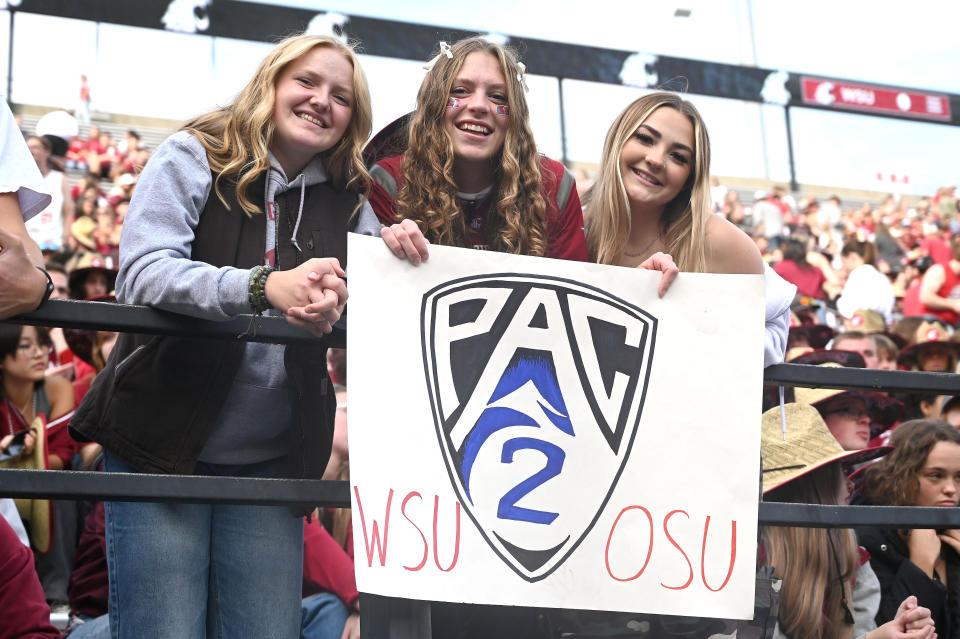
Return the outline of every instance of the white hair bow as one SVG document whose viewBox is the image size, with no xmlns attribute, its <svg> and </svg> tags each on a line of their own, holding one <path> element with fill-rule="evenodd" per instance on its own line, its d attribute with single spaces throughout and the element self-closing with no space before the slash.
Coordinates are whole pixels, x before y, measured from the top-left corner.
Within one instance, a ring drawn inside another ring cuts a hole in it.
<svg viewBox="0 0 960 639">
<path fill-rule="evenodd" d="M 444 41 L 440 41 L 439 45 L 440 51 L 436 56 L 423 65 L 423 68 L 428 71 L 432 70 L 432 69 L 441 56 L 444 55 L 449 59 L 453 58 L 451 47 Z"/>
<path fill-rule="evenodd" d="M 525 76 L 526 70 L 525 64 L 518 61 L 517 64 L 519 70 L 517 74 L 517 79 L 523 87 L 525 92 L 529 93 L 529 88 L 526 82 Z"/>
</svg>

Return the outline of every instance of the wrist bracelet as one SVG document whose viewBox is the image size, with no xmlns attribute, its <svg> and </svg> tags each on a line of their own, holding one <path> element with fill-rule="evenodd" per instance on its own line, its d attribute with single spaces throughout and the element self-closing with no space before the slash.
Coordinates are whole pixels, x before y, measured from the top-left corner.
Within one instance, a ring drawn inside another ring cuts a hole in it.
<svg viewBox="0 0 960 639">
<path fill-rule="evenodd" d="M 274 266 L 260 265 L 251 269 L 248 283 L 249 295 L 248 300 L 256 313 L 261 313 L 271 307 L 266 295 L 265 288 L 266 281 L 269 274 L 276 270 Z"/>
<path fill-rule="evenodd" d="M 42 272 L 46 278 L 47 282 L 44 294 L 40 302 L 34 310 L 38 309 L 46 303 L 55 289 L 55 287 L 49 272 L 41 266 L 36 266 L 36 268 Z"/>
</svg>

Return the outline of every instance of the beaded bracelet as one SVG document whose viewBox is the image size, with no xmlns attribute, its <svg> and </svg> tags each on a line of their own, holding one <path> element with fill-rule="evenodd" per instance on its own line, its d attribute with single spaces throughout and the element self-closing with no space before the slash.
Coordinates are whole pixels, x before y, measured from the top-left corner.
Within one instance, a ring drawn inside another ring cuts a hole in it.
<svg viewBox="0 0 960 639">
<path fill-rule="evenodd" d="M 251 305 L 256 313 L 261 313 L 271 307 L 265 293 L 265 285 L 268 275 L 277 269 L 272 266 L 260 265 L 251 269 L 248 284 L 249 293 L 248 298 Z"/>
</svg>

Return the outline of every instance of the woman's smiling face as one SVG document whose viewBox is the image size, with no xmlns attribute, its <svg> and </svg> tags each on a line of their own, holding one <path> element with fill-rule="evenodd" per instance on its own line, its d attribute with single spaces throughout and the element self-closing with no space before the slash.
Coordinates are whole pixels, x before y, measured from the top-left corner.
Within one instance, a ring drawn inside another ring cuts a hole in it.
<svg viewBox="0 0 960 639">
<path fill-rule="evenodd" d="M 675 109 L 664 106 L 653 111 L 625 143 L 620 153 L 620 170 L 627 196 L 632 210 L 652 210 L 658 213 L 679 194 L 690 178 L 694 159 L 694 126 L 690 119 Z"/>
<path fill-rule="evenodd" d="M 467 55 L 451 87 L 445 114 L 444 128 L 452 143 L 458 170 L 473 167 L 480 172 L 493 172 L 493 164 L 503 147 L 510 118 L 506 82 L 498 57 L 488 51 L 476 51 Z"/>
<path fill-rule="evenodd" d="M 352 65 L 342 53 L 331 47 L 317 46 L 289 64 L 277 79 L 273 118 L 275 129 L 269 149 L 279 161 L 291 180 L 314 156 L 335 146 L 343 137 L 352 118 L 354 101 Z"/>
</svg>

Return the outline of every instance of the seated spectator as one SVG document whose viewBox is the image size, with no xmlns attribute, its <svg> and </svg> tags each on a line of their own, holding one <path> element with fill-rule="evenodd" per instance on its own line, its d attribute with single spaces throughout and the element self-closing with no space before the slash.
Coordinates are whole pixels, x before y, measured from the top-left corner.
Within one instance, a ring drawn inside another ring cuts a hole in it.
<svg viewBox="0 0 960 639">
<path fill-rule="evenodd" d="M 957 372 L 958 360 L 960 356 L 960 344 L 951 340 L 952 332 L 941 324 L 936 322 L 923 322 L 917 329 L 913 344 L 903 349 L 898 356 L 898 363 L 908 370 L 935 372 Z"/>
<path fill-rule="evenodd" d="M 114 289 L 117 271 L 112 258 L 89 252 L 80 252 L 73 257 L 68 265 L 70 294 L 72 299 L 84 300 L 106 296 Z"/>
<path fill-rule="evenodd" d="M 940 418 L 945 421 L 953 427 L 960 430 L 960 395 L 955 395 L 951 397 L 943 397 L 942 405 L 940 411 Z"/>
<path fill-rule="evenodd" d="M 842 317 L 849 318 L 859 309 L 873 309 L 881 314 L 885 323 L 891 323 L 895 297 L 891 281 L 875 268 L 876 250 L 872 243 L 853 239 L 846 242 L 841 250 L 841 259 L 848 276 L 837 302 L 837 310 Z"/>
<path fill-rule="evenodd" d="M 939 637 L 954 638 L 960 635 L 960 554 L 960 530 L 951 530 L 876 528 L 857 529 L 857 538 L 870 554 L 870 562 L 880 582 L 881 603 L 876 616 L 877 624 L 886 622 L 898 615 L 898 602 L 908 594 L 916 595 L 919 605 L 929 609 Z M 901 425 L 892 436 L 893 451 L 864 471 L 861 485 L 865 504 L 891 506 L 957 507 L 960 496 L 960 432 L 940 420 L 914 420 Z"/>
<path fill-rule="evenodd" d="M 114 181 L 115 186 L 111 190 L 107 198 L 110 206 L 114 206 L 123 199 L 129 200 L 132 196 L 136 181 L 136 176 L 131 172 L 125 172 L 117 175 Z"/>
<path fill-rule="evenodd" d="M 118 152 L 110 134 L 106 132 L 100 132 L 97 138 L 97 146 L 92 145 L 88 146 L 88 163 L 92 172 L 98 173 L 101 179 L 105 179 L 109 177 L 111 166 L 118 160 Z"/>
<path fill-rule="evenodd" d="M 799 294 L 820 300 L 824 299 L 823 286 L 826 280 L 822 271 L 818 268 L 809 264 L 806 258 L 807 251 L 804 243 L 795 239 L 785 239 L 781 245 L 784 259 L 773 267 L 776 272 L 787 281 L 797 286 Z"/>
<path fill-rule="evenodd" d="M 50 623 L 50 609 L 45 601 L 44 594 L 33 566 L 33 556 L 29 549 L 25 547 L 5 519 L 0 518 L 0 620 L 0 639 L 18 639 L 22 638 L 39 639 L 59 639 L 61 632 Z"/>
<path fill-rule="evenodd" d="M 909 263 L 905 269 L 904 273 L 907 283 L 903 296 L 902 305 L 902 313 L 904 317 L 921 316 L 925 314 L 924 305 L 920 299 L 923 277 L 933 264 L 933 260 L 927 256 L 921 256 Z"/>
<path fill-rule="evenodd" d="M 72 384 L 62 376 L 45 377 L 51 345 L 44 328 L 0 323 L 0 388 L 3 400 L 0 410 L 0 431 L 5 435 L 28 429 L 36 418 L 41 418 L 45 426 L 47 467 L 53 470 L 68 469 L 77 446 L 66 430 L 74 409 L 74 396 Z M 49 550 L 36 553 L 36 569 L 51 607 L 64 609 L 67 598 L 67 582 L 72 564 L 76 538 L 76 511 L 74 501 L 52 499 L 53 521 Z"/>
<path fill-rule="evenodd" d="M 865 637 L 869 639 L 898 636 L 911 630 L 910 637 L 934 637 L 932 613 L 909 594 L 887 593 L 896 613 L 883 620 L 885 625 L 876 628 L 880 618 L 877 612 L 881 599 L 877 579 L 865 554 L 859 551 L 853 532 L 845 529 L 762 526 L 758 563 L 772 565 L 783 582 L 780 592 L 778 627 L 774 631 L 775 637 Z M 883 450 L 847 452 L 832 437 L 817 412 L 806 406 L 787 404 L 784 408 L 786 419 L 786 432 L 781 428 L 781 410 L 778 406 L 764 413 L 762 424 L 763 495 L 764 501 L 836 505 L 846 503 L 846 484 L 843 465 L 862 462 L 881 454 Z"/>
<path fill-rule="evenodd" d="M 74 639 L 109 639 L 108 596 L 108 580 L 104 512 L 103 502 L 96 502 L 86 516 L 77 547 L 73 569 L 70 576 L 68 590 L 70 606 L 70 618 L 65 635 Z"/>
<path fill-rule="evenodd" d="M 874 349 L 877 355 L 878 363 L 877 368 L 881 370 L 898 370 L 897 360 L 899 352 L 897 344 L 893 337 L 897 334 L 874 333 L 870 336 L 874 343 Z"/>
<path fill-rule="evenodd" d="M 333 538 L 321 524 L 318 517 L 311 523 L 304 521 L 304 546 L 303 591 L 301 639 L 360 639 L 359 596 L 355 581 L 352 548 L 349 553 Z"/>
<path fill-rule="evenodd" d="M 873 341 L 868 334 L 860 331 L 851 330 L 835 335 L 829 346 L 829 349 L 851 351 L 860 354 L 863 358 L 867 368 L 875 369 L 879 368 L 879 362 Z"/>
<path fill-rule="evenodd" d="M 73 201 L 69 196 L 66 176 L 60 171 L 51 169 L 50 159 L 52 148 L 48 140 L 42 137 L 30 136 L 27 140 L 27 144 L 42 176 L 48 191 L 53 198 L 50 204 L 26 224 L 27 230 L 43 251 L 58 251 L 66 247 L 69 227 L 73 223 L 74 209 Z"/>
<path fill-rule="evenodd" d="M 70 190 L 70 196 L 75 202 L 79 210 L 80 199 L 83 194 L 87 193 L 92 188 L 97 197 L 101 197 L 100 186 L 100 179 L 98 175 L 87 172 L 84 176 L 78 183 L 73 185 Z M 80 214 L 78 209 L 77 214 Z"/>
<path fill-rule="evenodd" d="M 917 330 L 924 321 L 924 316 L 905 316 L 897 322 L 893 327 L 893 332 L 902 338 L 905 347 L 913 345 L 916 341 Z"/>
<path fill-rule="evenodd" d="M 903 409 L 902 403 L 881 393 L 860 391 L 845 391 L 837 389 L 795 387 L 794 392 L 796 403 L 813 406 L 826 423 L 831 433 L 845 450 L 858 450 L 867 447 L 871 439 L 886 430 L 891 429 L 901 416 Z M 826 363 L 821 366 L 840 366 L 834 363 Z"/>
<path fill-rule="evenodd" d="M 922 315 L 934 315 L 952 327 L 957 327 L 960 322 L 960 234 L 953 237 L 950 244 L 951 250 L 951 258 L 944 263 L 936 263 L 929 268 L 923 276 L 919 296 L 922 307 Z"/>
</svg>

